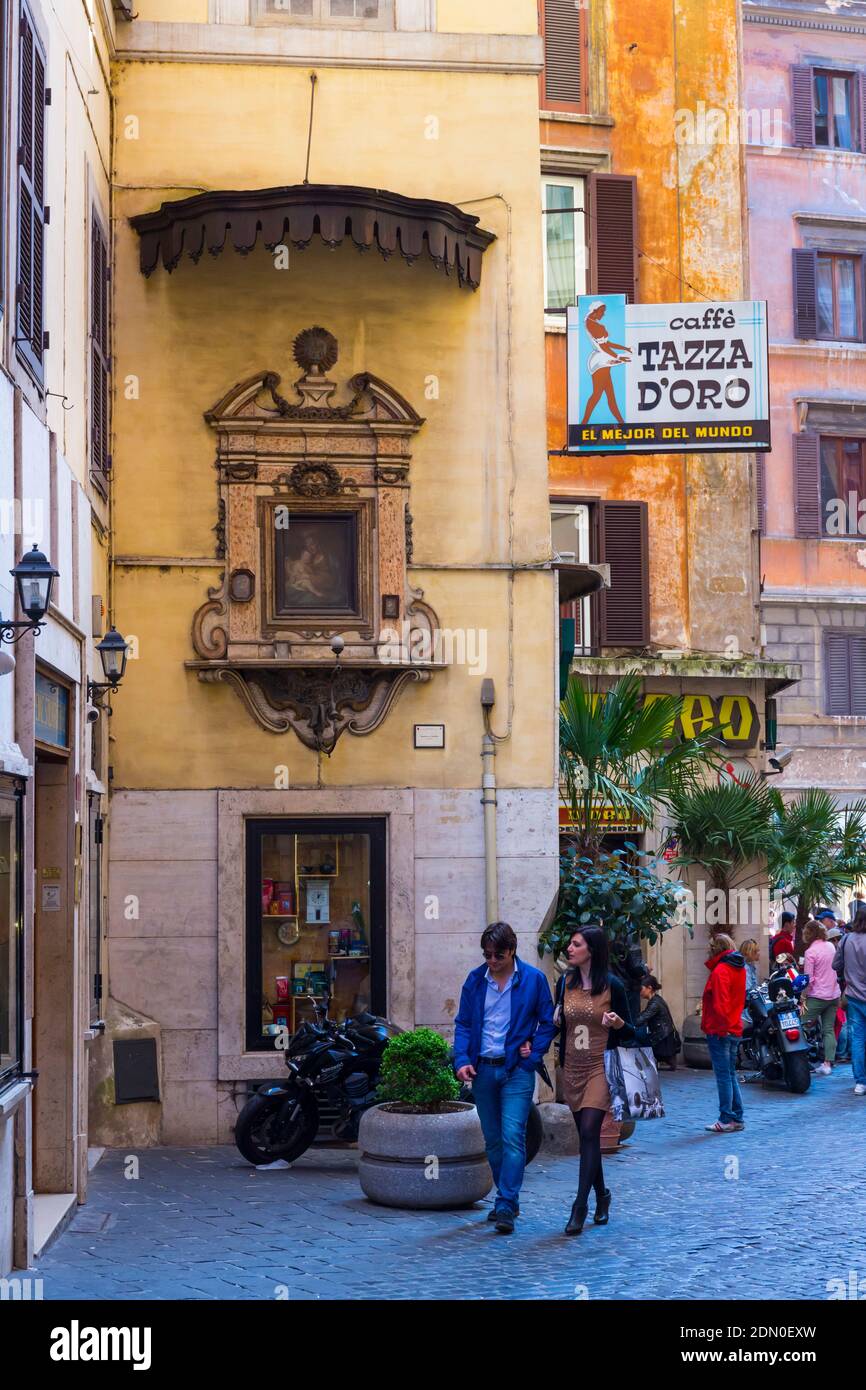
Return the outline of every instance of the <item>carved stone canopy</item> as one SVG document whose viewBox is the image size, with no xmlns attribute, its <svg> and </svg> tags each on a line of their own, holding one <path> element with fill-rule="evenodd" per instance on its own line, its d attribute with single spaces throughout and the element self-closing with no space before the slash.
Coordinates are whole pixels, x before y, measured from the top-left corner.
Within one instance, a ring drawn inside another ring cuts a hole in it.
<svg viewBox="0 0 866 1390">
<path fill-rule="evenodd" d="M 205 682 L 229 683 L 262 728 L 277 734 L 292 729 L 306 746 L 330 753 L 341 733 L 366 734 L 379 727 L 402 690 L 443 668 L 438 617 L 408 581 L 411 535 L 409 480 L 412 438 L 425 422 L 395 388 L 366 372 L 352 377 L 343 389 L 326 375 L 338 362 L 338 343 L 326 329 L 314 326 L 296 337 L 293 355 L 304 373 L 295 383 L 295 401 L 280 393 L 281 376 L 266 370 L 236 385 L 204 416 L 217 434 L 217 555 L 226 562 L 224 574 L 195 614 L 191 636 L 197 659 L 186 664 Z M 337 662 L 334 641 L 343 644 Z"/>
<path fill-rule="evenodd" d="M 456 275 L 459 285 L 479 288 L 483 253 L 496 237 L 480 228 L 479 219 L 446 202 L 408 197 L 382 190 L 351 186 L 304 184 L 260 190 L 213 191 L 163 203 L 158 210 L 133 217 L 130 222 L 141 238 L 140 261 L 142 274 L 149 277 L 160 263 L 171 273 L 186 253 L 194 263 L 206 252 L 217 257 L 229 241 L 240 254 L 249 254 L 259 240 L 270 252 L 282 244 L 305 250 L 316 236 L 333 249 L 348 237 L 361 252 L 375 247 L 386 260 L 398 253 L 409 265 L 422 256 L 430 257 L 436 267 Z"/>
</svg>

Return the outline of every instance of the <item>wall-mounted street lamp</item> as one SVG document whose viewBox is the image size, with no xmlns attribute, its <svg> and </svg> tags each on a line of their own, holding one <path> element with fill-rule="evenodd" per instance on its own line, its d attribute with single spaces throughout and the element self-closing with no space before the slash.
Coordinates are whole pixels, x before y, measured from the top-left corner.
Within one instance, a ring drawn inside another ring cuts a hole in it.
<svg viewBox="0 0 866 1390">
<path fill-rule="evenodd" d="M 37 635 L 41 632 L 44 619 L 49 607 L 54 580 L 58 577 L 58 570 L 51 565 L 44 554 L 35 545 L 10 572 L 15 581 L 20 607 L 27 616 L 27 621 L 16 621 L 0 618 L 0 643 L 16 643 L 27 631 Z"/>
<path fill-rule="evenodd" d="M 88 679 L 87 688 L 87 697 L 89 702 L 98 707 L 102 707 L 103 700 L 106 694 L 118 689 L 125 673 L 129 649 L 126 641 L 113 626 L 97 646 L 105 678 L 105 682 L 96 682 Z"/>
</svg>

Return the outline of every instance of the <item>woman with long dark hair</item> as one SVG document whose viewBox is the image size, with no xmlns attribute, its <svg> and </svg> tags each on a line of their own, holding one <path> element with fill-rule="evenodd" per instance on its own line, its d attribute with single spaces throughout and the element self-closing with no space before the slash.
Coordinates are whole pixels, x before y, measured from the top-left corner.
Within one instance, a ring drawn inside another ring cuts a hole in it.
<svg viewBox="0 0 866 1390">
<path fill-rule="evenodd" d="M 580 1162 L 578 1190 L 565 1231 L 567 1235 L 580 1235 L 586 1220 L 590 1189 L 596 1194 L 595 1225 L 607 1225 L 612 1194 L 604 1185 L 601 1152 L 601 1127 L 611 1102 L 604 1062 L 606 1049 L 640 1040 L 643 1031 L 634 1028 L 627 994 L 621 981 L 611 973 L 607 934 L 598 926 L 586 926 L 573 933 L 566 950 L 569 969 L 560 979 L 557 989 L 557 1019 L 560 1029 L 559 1054 L 565 1102 L 572 1111 L 580 1139 Z"/>
</svg>

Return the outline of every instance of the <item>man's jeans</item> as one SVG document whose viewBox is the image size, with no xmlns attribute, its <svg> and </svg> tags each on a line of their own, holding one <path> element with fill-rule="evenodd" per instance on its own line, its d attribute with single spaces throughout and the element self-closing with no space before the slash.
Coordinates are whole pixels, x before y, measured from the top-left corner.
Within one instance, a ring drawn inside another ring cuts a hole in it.
<svg viewBox="0 0 866 1390">
<path fill-rule="evenodd" d="M 493 1067 L 480 1060 L 472 1084 L 472 1092 L 484 1134 L 487 1154 L 497 1191 L 497 1205 L 508 1206 L 513 1212 L 517 1205 L 525 1168 L 525 1135 L 528 1116 L 534 1093 L 535 1073 L 517 1065 L 508 1073 L 503 1065 Z"/>
<path fill-rule="evenodd" d="M 722 1123 L 743 1123 L 743 1109 L 742 1098 L 736 1075 L 736 1062 L 740 1038 L 733 1036 L 723 1037 L 708 1035 L 707 1039 L 710 1057 L 718 1089 L 720 1110 L 719 1118 Z"/>
<path fill-rule="evenodd" d="M 866 1085 L 866 1001 L 857 1000 L 848 995 L 847 1003 L 853 1078 L 856 1084 Z"/>
</svg>

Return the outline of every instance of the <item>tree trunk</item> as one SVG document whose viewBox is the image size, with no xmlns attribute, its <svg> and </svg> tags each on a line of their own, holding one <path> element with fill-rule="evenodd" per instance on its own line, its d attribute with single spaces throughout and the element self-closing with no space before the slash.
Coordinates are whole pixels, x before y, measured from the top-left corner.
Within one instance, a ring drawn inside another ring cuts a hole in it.
<svg viewBox="0 0 866 1390">
<path fill-rule="evenodd" d="M 798 900 L 795 923 L 794 944 L 794 951 L 795 959 L 799 961 L 805 950 L 803 938 L 803 929 L 810 915 L 809 904 L 801 896 Z"/>
</svg>

